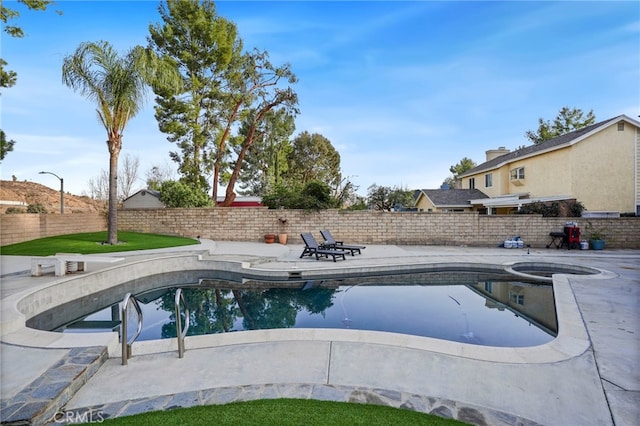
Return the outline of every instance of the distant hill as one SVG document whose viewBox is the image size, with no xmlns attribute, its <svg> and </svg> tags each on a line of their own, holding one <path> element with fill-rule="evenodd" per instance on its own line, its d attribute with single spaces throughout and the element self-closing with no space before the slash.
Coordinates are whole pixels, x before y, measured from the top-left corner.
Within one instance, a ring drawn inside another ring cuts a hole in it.
<svg viewBox="0 0 640 426">
<path fill-rule="evenodd" d="M 40 204 L 44 206 L 48 213 L 60 213 L 60 192 L 48 187 L 35 182 L 17 181 L 8 181 L 2 180 L 0 183 L 0 213 L 5 213 L 6 209 L 10 207 L 18 207 L 26 210 L 27 205 L 32 204 Z M 64 195 L 64 209 L 65 213 L 75 213 L 98 212 L 106 210 L 106 202 L 94 200 L 86 196 L 78 196 L 66 193 Z"/>
</svg>

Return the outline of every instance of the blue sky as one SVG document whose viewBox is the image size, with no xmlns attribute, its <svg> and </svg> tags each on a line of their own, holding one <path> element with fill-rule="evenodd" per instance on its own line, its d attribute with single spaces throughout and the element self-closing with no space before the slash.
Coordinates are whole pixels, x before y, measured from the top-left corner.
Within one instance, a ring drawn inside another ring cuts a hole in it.
<svg viewBox="0 0 640 426">
<path fill-rule="evenodd" d="M 299 80 L 296 86 L 301 114 L 296 118 L 296 132 L 317 132 L 328 138 L 341 155 L 342 174 L 358 185 L 363 196 L 370 185 L 436 189 L 449 174 L 449 167 L 465 156 L 482 164 L 486 150 L 504 146 L 511 149 L 528 143 L 524 132 L 537 129 L 539 117 L 552 120 L 563 106 L 595 111 L 598 121 L 624 114 L 637 119 L 640 109 L 640 3 L 633 1 L 548 2 L 448 1 L 318 1 L 216 1 L 218 14 L 236 23 L 246 48 L 267 49 L 274 64 L 290 63 Z M 59 182 L 54 176 L 37 174 L 42 170 L 54 172 L 65 179 L 65 190 L 78 195 L 88 192 L 88 181 L 109 168 L 105 131 L 97 119 L 94 105 L 62 84 L 61 63 L 81 42 L 107 40 L 122 52 L 136 45 L 147 45 L 148 25 L 160 22 L 157 1 L 61 1 L 45 12 L 28 11 L 14 1 L 5 1 L 6 5 L 22 11 L 16 23 L 24 29 L 26 36 L 17 40 L 2 33 L 2 57 L 18 75 L 18 84 L 1 92 L 1 127 L 17 144 L 1 164 L 1 178 L 34 181 L 58 189 Z M 176 149 L 157 128 L 151 95 L 145 109 L 131 121 L 124 134 L 122 157 L 127 154 L 140 158 L 140 188 L 144 187 L 145 172 L 155 165 L 172 164 L 168 152 Z"/>
</svg>

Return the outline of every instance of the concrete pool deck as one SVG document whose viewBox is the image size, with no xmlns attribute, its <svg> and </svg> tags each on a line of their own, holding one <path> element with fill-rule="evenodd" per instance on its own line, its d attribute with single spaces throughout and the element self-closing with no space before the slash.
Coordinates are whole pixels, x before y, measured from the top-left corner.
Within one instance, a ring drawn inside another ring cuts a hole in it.
<svg viewBox="0 0 640 426">
<path fill-rule="evenodd" d="M 136 353 L 125 367 L 117 356 L 101 361 L 62 407 L 80 418 L 91 410 L 96 416 L 118 416 L 165 408 L 260 398 L 296 397 L 380 403 L 453 417 L 475 424 L 616 425 L 636 425 L 640 416 L 640 323 L 640 250 L 572 251 L 551 249 L 514 249 L 430 246 L 368 246 L 362 255 L 335 262 L 300 257 L 302 245 L 202 241 L 201 245 L 139 253 L 126 251 L 113 255 L 126 258 L 125 263 L 167 254 L 207 250 L 211 258 L 244 262 L 261 271 L 293 271 L 360 270 L 379 265 L 399 266 L 411 264 L 505 264 L 515 262 L 552 262 L 590 267 L 608 271 L 607 277 L 572 276 L 565 281 L 580 314 L 575 329 L 585 328 L 585 341 L 564 339 L 563 353 L 552 359 L 538 347 L 523 351 L 497 351 L 423 338 L 419 341 L 397 335 L 373 336 L 366 333 L 343 335 L 339 331 L 267 331 L 236 333 L 227 340 L 212 335 L 190 340 L 184 359 L 178 359 L 175 348 Z M 45 340 L 39 348 L 16 344 L 15 332 L 3 332 L 0 353 L 2 388 L 2 423 L 29 409 L 19 404 L 29 398 L 46 397 L 56 386 L 46 381 L 78 358 L 96 358 L 51 345 Z M 3 301 L 60 279 L 50 274 L 40 277 L 30 277 L 30 257 L 1 256 L 2 274 L 1 297 Z M 87 274 L 114 266 L 95 266 Z"/>
</svg>

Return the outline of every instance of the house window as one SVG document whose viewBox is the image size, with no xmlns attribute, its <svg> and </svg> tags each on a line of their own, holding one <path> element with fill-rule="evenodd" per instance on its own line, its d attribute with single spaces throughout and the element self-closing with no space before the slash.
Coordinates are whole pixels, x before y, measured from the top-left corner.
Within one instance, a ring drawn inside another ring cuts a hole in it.
<svg viewBox="0 0 640 426">
<path fill-rule="evenodd" d="M 470 178 L 469 181 L 469 189 L 475 189 L 475 178 Z"/>
<path fill-rule="evenodd" d="M 510 179 L 512 180 L 523 179 L 525 178 L 524 167 L 517 167 L 519 168 L 512 169 L 510 172 Z"/>
<path fill-rule="evenodd" d="M 488 187 L 492 187 L 492 174 L 490 173 L 485 175 L 485 187 L 490 188 Z"/>
<path fill-rule="evenodd" d="M 617 130 L 620 131 L 624 131 L 624 123 L 625 122 L 621 121 L 617 123 Z"/>
<path fill-rule="evenodd" d="M 520 294 L 511 294 L 511 302 L 519 305 L 524 305 L 524 295 Z"/>
<path fill-rule="evenodd" d="M 486 292 L 491 293 L 492 293 L 492 282 L 490 281 L 486 281 L 484 284 L 484 288 Z"/>
</svg>

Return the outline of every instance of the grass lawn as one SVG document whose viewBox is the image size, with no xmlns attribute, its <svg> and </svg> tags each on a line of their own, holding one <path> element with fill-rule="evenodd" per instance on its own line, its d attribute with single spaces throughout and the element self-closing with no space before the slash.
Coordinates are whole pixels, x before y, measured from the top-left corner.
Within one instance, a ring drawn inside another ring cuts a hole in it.
<svg viewBox="0 0 640 426">
<path fill-rule="evenodd" d="M 119 243 L 115 245 L 101 244 L 107 240 L 107 231 L 100 232 L 72 234 L 44 238 L 8 245 L 0 247 L 0 255 L 44 256 L 53 255 L 57 253 L 69 253 L 94 254 L 153 249 L 199 244 L 198 240 L 188 238 L 120 231 L 118 233 Z"/>
<path fill-rule="evenodd" d="M 459 426 L 467 423 L 408 410 L 382 406 L 352 403 L 296 399 L 269 399 L 234 403 L 222 405 L 213 405 L 154 412 L 105 420 L 107 424 L 116 426 L 161 425 L 184 426 L 217 424 L 224 425 L 260 426 L 267 425 L 320 425 L 324 426 L 363 425 L 412 425 Z"/>
</svg>

